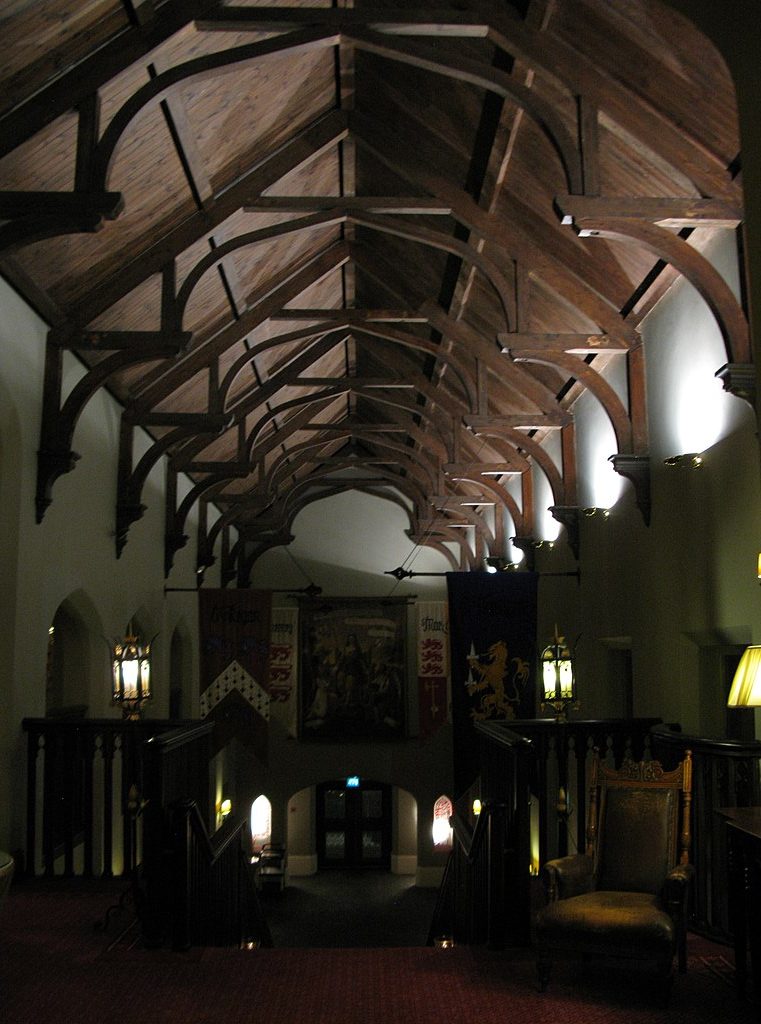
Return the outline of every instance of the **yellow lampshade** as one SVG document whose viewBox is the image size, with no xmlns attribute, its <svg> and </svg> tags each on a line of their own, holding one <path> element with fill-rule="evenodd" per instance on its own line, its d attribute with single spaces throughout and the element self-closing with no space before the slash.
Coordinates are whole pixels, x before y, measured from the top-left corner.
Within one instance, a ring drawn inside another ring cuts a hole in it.
<svg viewBox="0 0 761 1024">
<path fill-rule="evenodd" d="M 761 645 L 753 645 L 746 648 L 742 655 L 735 674 L 727 701 L 727 707 L 748 707 L 761 706 Z"/>
</svg>

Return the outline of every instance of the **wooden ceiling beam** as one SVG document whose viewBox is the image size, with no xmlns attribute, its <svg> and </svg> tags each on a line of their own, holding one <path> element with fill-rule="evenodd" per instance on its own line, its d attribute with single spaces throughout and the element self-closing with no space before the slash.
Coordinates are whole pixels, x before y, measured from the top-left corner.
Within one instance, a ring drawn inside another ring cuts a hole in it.
<svg viewBox="0 0 761 1024">
<path fill-rule="evenodd" d="M 452 211 L 449 206 L 434 198 L 424 197 L 367 196 L 277 196 L 267 195 L 243 206 L 244 212 L 275 212 L 294 213 L 319 212 L 340 208 L 348 213 L 355 211 L 374 214 L 429 216 L 450 216 Z"/>
<path fill-rule="evenodd" d="M 492 462 L 471 462 L 467 463 L 449 463 L 442 466 L 443 472 L 454 479 L 473 479 L 473 477 L 488 476 L 517 475 L 521 474 L 525 468 L 516 468 L 514 464 L 505 462 L 498 463 Z"/>
<path fill-rule="evenodd" d="M 100 47 L 61 73 L 52 78 L 50 82 L 0 116 L 0 157 L 4 156 L 66 112 L 73 109 L 108 83 L 111 79 L 148 54 L 198 16 L 217 7 L 217 0 L 183 0 L 182 4 L 164 3 L 157 9 L 155 18 L 146 26 L 129 25 L 117 32 Z"/>
<path fill-rule="evenodd" d="M 493 4 L 489 4 L 490 39 L 508 53 L 558 80 L 575 95 L 583 95 L 602 111 L 606 112 L 634 136 L 691 179 L 705 196 L 739 195 L 739 185 L 732 180 L 726 157 L 718 155 L 686 132 L 683 124 L 677 124 L 669 115 L 667 109 L 658 109 L 648 98 L 640 96 L 563 41 L 547 33 L 537 32 L 507 9 L 497 10 Z"/>
<path fill-rule="evenodd" d="M 150 354 L 160 349 L 172 349 L 177 353 L 187 349 L 193 335 L 189 332 L 153 331 L 109 331 L 87 330 L 73 334 L 68 330 L 58 330 L 52 327 L 47 337 L 51 345 L 81 352 L 94 352 L 126 350 L 136 353 L 144 351 Z"/>
<path fill-rule="evenodd" d="M 350 36 L 358 49 L 460 81 L 474 84 L 522 107 L 549 141 L 555 151 L 568 183 L 568 191 L 575 194 L 583 193 L 583 178 L 578 147 L 554 108 L 507 73 L 478 61 L 464 57 L 443 59 L 441 51 L 418 42 L 410 43 L 397 39 L 392 42 L 388 36 L 365 29 L 351 30 Z"/>
<path fill-rule="evenodd" d="M 462 418 L 466 426 L 478 431 L 490 428 L 536 429 L 547 428 L 559 428 L 565 426 L 572 418 L 570 413 L 559 409 L 555 412 L 529 411 L 516 413 L 509 415 L 467 415 Z"/>
<path fill-rule="evenodd" d="M 418 311 L 404 310 L 355 308 L 351 309 L 343 308 L 339 309 L 309 308 L 302 309 L 290 307 L 276 312 L 269 319 L 274 322 L 285 321 L 316 321 L 330 325 L 332 330 L 336 322 L 347 328 L 354 324 L 363 324 L 368 322 L 393 323 L 426 323 L 426 317 Z"/>
<path fill-rule="evenodd" d="M 550 356 L 537 353 L 525 358 L 525 361 L 545 361 L 565 371 L 566 375 L 581 382 L 599 399 L 609 418 L 615 435 L 619 452 L 632 452 L 632 428 L 628 413 L 613 387 L 589 364 L 577 356 L 555 353 Z"/>
<path fill-rule="evenodd" d="M 517 358 L 524 353 L 535 351 L 555 351 L 586 355 L 591 353 L 610 352 L 626 352 L 629 346 L 620 338 L 612 338 L 606 334 L 581 334 L 571 333 L 565 334 L 512 332 L 514 333 L 498 333 L 497 340 L 502 344 L 502 352 Z"/>
<path fill-rule="evenodd" d="M 747 363 L 752 362 L 749 325 L 743 309 L 721 273 L 713 267 L 709 260 L 682 238 L 663 227 L 629 219 L 618 219 L 611 216 L 596 220 L 588 219 L 579 233 L 592 237 L 603 237 L 640 245 L 678 270 L 702 296 L 711 310 L 724 340 L 728 362 Z"/>
<path fill-rule="evenodd" d="M 375 31 L 398 35 L 467 38 L 484 38 L 487 34 L 487 25 L 484 19 L 469 11 L 463 11 L 456 8 L 437 10 L 433 18 L 430 11 L 417 11 L 402 6 L 376 12 L 338 8 L 253 7 L 229 5 L 216 9 L 196 19 L 196 25 L 201 31 L 280 32 L 318 24 L 329 26 L 334 32 L 365 25 Z"/>
<path fill-rule="evenodd" d="M 597 267 L 595 253 L 562 239 L 562 232 L 533 214 L 523 205 L 513 201 L 505 214 L 487 213 L 468 195 L 441 176 L 434 174 L 415 160 L 409 147 L 401 158 L 391 139 L 382 132 L 379 126 L 352 115 L 352 130 L 367 151 L 393 171 L 449 204 L 457 221 L 486 240 L 494 254 L 499 253 L 503 264 L 506 258 L 516 259 L 528 266 L 532 276 L 545 277 L 555 290 L 582 311 L 612 337 L 628 338 L 632 343 L 640 341 L 633 325 L 623 321 L 619 312 L 623 299 L 631 294 L 631 282 L 611 272 L 610 260 Z M 620 282 L 613 295 L 610 285 Z M 591 269 L 596 273 L 593 281 L 588 277 Z"/>
<path fill-rule="evenodd" d="M 709 198 L 683 197 L 623 197 L 562 195 L 555 197 L 553 205 L 562 224 L 571 225 L 580 230 L 606 219 L 645 221 L 668 228 L 700 227 L 737 228 L 744 220 L 740 201 Z"/>
<path fill-rule="evenodd" d="M 192 215 L 138 252 L 132 253 L 117 270 L 83 297 L 70 315 L 72 320 L 83 327 L 123 298 L 191 246 L 211 233 L 250 198 L 256 196 L 289 173 L 308 164 L 345 137 L 348 130 L 344 116 L 339 113 L 328 113 L 310 126 L 295 133 L 284 145 L 252 162 L 252 168 L 233 184 L 219 190 L 207 208 Z"/>
<path fill-rule="evenodd" d="M 136 395 L 136 404 L 141 408 L 151 408 L 167 398 L 178 386 L 205 368 L 222 353 L 238 342 L 257 326 L 265 321 L 273 310 L 281 307 L 324 276 L 338 268 L 348 257 L 345 246 L 338 243 L 303 263 L 289 266 L 266 282 L 251 299 L 251 305 L 238 320 L 227 326 L 190 351 L 187 356 L 167 367 L 160 378 Z"/>
</svg>

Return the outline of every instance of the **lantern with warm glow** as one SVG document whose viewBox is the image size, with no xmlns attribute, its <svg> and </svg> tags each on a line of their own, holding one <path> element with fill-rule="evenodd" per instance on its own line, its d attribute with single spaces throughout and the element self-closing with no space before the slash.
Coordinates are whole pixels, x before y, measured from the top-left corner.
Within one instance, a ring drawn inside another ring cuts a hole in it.
<svg viewBox="0 0 761 1024">
<path fill-rule="evenodd" d="M 143 703 L 151 697 L 150 674 L 151 643 L 142 643 L 139 637 L 132 634 L 131 627 L 123 640 L 115 640 L 113 647 L 113 702 L 121 704 L 124 718 L 136 719 L 140 717 Z"/>
<path fill-rule="evenodd" d="M 558 635 L 556 626 L 554 641 L 543 650 L 541 656 L 542 680 L 543 692 L 542 707 L 552 707 L 558 721 L 566 720 L 568 707 L 579 707 L 576 700 L 573 658 L 570 650 L 563 637 Z"/>
</svg>

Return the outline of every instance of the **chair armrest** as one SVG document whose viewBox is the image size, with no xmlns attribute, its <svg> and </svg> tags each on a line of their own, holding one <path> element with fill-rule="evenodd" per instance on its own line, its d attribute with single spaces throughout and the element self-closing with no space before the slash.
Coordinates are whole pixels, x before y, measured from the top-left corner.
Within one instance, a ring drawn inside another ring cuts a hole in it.
<svg viewBox="0 0 761 1024">
<path fill-rule="evenodd" d="M 691 883 L 694 873 L 694 866 L 690 864 L 684 864 L 676 867 L 670 871 L 665 880 L 662 892 L 662 900 L 667 910 L 672 914 L 683 914 L 685 911 Z"/>
<path fill-rule="evenodd" d="M 549 902 L 589 892 L 592 887 L 593 863 L 592 858 L 584 855 L 571 855 L 549 861 L 544 864 L 542 870 L 542 880 L 547 898 Z"/>
</svg>

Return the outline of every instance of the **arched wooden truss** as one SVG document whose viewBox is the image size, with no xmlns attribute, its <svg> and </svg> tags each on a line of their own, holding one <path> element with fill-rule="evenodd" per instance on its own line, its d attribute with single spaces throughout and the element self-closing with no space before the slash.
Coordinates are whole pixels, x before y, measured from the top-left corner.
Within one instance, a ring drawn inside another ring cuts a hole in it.
<svg viewBox="0 0 761 1024">
<path fill-rule="evenodd" d="M 125 1 L 123 23 L 92 12 L 87 47 L 49 82 L 39 69 L 28 72 L 29 92 L 0 114 L 0 248 L 3 270 L 50 322 L 38 463 L 37 517 L 43 519 L 59 476 L 74 469 L 77 422 L 92 396 L 107 387 L 123 406 L 115 513 L 117 553 L 144 509 L 146 480 L 160 461 L 168 465 L 165 569 L 186 539 L 188 513 L 199 509 L 199 576 L 223 539 L 223 578 L 245 584 L 259 555 L 290 538 L 294 519 L 310 502 L 353 488 L 404 507 L 411 536 L 465 569 L 504 551 L 509 535 L 528 546 L 537 538 L 533 475 L 543 474 L 574 551 L 578 513 L 574 402 L 586 391 L 600 403 L 615 435 L 614 468 L 631 482 L 645 521 L 649 520 L 649 478 L 644 356 L 637 325 L 658 298 L 680 274 L 694 286 L 716 319 L 726 349 L 725 386 L 748 398 L 750 345 L 745 311 L 695 241 L 742 225 L 732 87 L 721 62 L 686 22 L 664 42 L 676 15 L 656 0 L 516 5 L 472 1 L 452 8 L 268 8 L 197 2 L 135 5 Z M 66 191 L 43 153 L 53 146 L 71 161 L 74 182 Z M 629 394 L 623 400 L 606 378 L 611 360 L 624 360 Z M 64 391 L 68 352 L 84 367 L 74 388 Z M 610 53 L 595 56 L 586 42 L 604 34 Z M 545 442 L 559 431 L 559 459 Z M 136 430 L 149 437 L 136 457 Z M 55 0 L 62 23 L 71 5 Z"/>
</svg>

